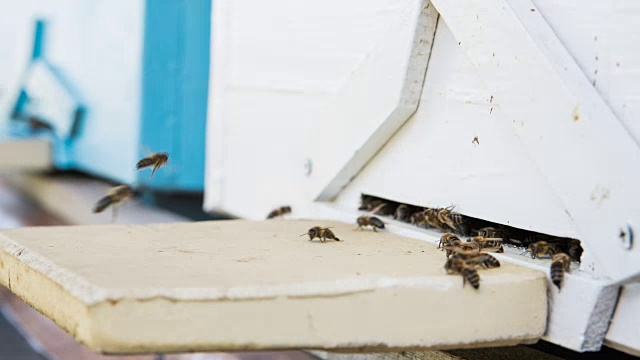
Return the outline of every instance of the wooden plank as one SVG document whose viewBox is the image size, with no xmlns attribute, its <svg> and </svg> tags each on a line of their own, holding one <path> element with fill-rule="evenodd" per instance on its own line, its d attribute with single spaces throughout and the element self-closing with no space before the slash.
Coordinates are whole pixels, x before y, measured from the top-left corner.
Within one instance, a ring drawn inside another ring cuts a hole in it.
<svg viewBox="0 0 640 360">
<path fill-rule="evenodd" d="M 378 46 L 322 111 L 315 115 L 315 124 L 321 124 L 309 137 L 310 142 L 320 139 L 330 139 L 332 151 L 327 151 L 323 146 L 311 147 L 310 158 L 314 167 L 314 175 L 321 188 L 316 199 L 322 201 L 332 200 L 360 171 L 364 166 L 398 130 L 417 109 L 431 52 L 438 19 L 438 15 L 429 1 L 405 1 L 407 9 L 389 30 Z"/>
<path fill-rule="evenodd" d="M 443 267 L 444 255 L 432 245 L 382 232 L 354 231 L 352 224 L 325 221 L 322 225 L 331 226 L 341 242 L 311 242 L 298 236 L 318 221 L 241 221 L 240 220 L 146 225 L 108 225 L 14 229 L 0 231 L 0 282 L 92 349 L 108 353 L 143 353 L 189 351 L 282 349 L 296 348 L 329 349 L 459 348 L 534 343 L 544 332 L 547 314 L 546 284 L 542 272 L 507 264 L 498 269 L 482 271 L 479 291 L 463 285 L 460 276 L 446 275 Z M 464 312 L 442 311 L 443 306 L 475 309 L 472 318 Z M 466 326 L 450 332 L 451 322 L 464 322 Z M 500 304 L 500 316 L 495 316 L 495 304 Z"/>
<path fill-rule="evenodd" d="M 640 203 L 628 200 L 640 198 L 640 169 L 629 164 L 640 163 L 640 148 L 600 96 L 555 35 L 531 1 L 493 0 L 489 1 L 469 0 L 460 1 L 434 0 L 434 4 L 484 81 L 504 110 L 531 157 L 563 203 L 576 224 L 586 250 L 583 260 L 582 269 L 620 281 L 625 281 L 640 272 L 640 263 L 635 260 L 640 253 L 640 246 L 627 250 L 620 238 L 621 231 L 628 226 L 635 227 L 640 216 Z"/>
</svg>

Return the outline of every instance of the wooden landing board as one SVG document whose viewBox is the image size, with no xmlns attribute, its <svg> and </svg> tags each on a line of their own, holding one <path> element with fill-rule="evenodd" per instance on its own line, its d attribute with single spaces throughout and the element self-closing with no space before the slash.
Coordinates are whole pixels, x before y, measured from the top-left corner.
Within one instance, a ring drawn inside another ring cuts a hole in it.
<svg viewBox="0 0 640 360">
<path fill-rule="evenodd" d="M 49 141 L 41 139 L 18 139 L 2 138 L 0 141 L 0 172 L 15 171 L 46 171 L 52 169 L 52 154 L 51 145 Z"/>
<path fill-rule="evenodd" d="M 542 335 L 546 326 L 547 302 L 545 275 L 541 272 L 506 263 L 499 269 L 481 271 L 480 290 L 462 286 L 462 277 L 446 274 L 443 268 L 445 255 L 431 244 L 382 232 L 354 231 L 354 225 L 325 221 L 251 221 L 233 220 L 167 224 L 36 227 L 0 231 L 0 282 L 92 349 L 107 353 L 145 353 L 199 351 L 284 349 L 339 349 L 358 350 L 426 348 L 440 349 L 506 345 L 536 342 Z M 315 224 L 331 227 L 343 241 L 311 242 L 299 235 Z"/>
</svg>

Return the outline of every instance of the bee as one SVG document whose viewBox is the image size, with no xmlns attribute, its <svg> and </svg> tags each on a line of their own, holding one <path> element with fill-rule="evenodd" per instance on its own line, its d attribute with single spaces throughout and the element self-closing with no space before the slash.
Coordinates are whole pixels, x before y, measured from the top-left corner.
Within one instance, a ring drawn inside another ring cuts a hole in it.
<svg viewBox="0 0 640 360">
<path fill-rule="evenodd" d="M 375 233 L 377 228 L 381 229 L 385 229 L 385 225 L 383 221 L 382 221 L 378 218 L 374 216 L 361 216 L 357 218 L 357 222 L 358 226 L 356 229 L 357 230 L 361 229 L 362 227 L 371 226 Z"/>
<path fill-rule="evenodd" d="M 426 225 L 426 219 L 425 215 L 426 209 L 413 213 L 410 217 L 410 223 L 415 225 L 417 226 Z"/>
<path fill-rule="evenodd" d="M 461 243 L 460 239 L 454 234 L 449 232 L 442 235 L 438 243 L 438 244 L 437 248 L 441 248 L 443 251 L 446 246 L 451 246 L 452 244 L 450 243 L 454 240 L 457 240 L 456 244 L 457 244 Z"/>
<path fill-rule="evenodd" d="M 280 207 L 275 209 L 271 211 L 268 215 L 266 219 L 272 219 L 276 217 L 283 216 L 287 214 L 291 213 L 292 210 L 290 206 L 282 206 Z"/>
<path fill-rule="evenodd" d="M 568 254 L 562 253 L 557 253 L 553 256 L 550 271 L 550 276 L 553 283 L 560 290 L 563 280 L 564 276 L 564 272 L 570 272 L 571 259 Z"/>
<path fill-rule="evenodd" d="M 120 185 L 111 188 L 106 195 L 97 202 L 93 209 L 93 213 L 100 213 L 106 209 L 107 207 L 112 206 L 112 221 L 115 222 L 117 217 L 117 212 L 118 206 L 125 202 L 129 198 L 133 196 L 134 192 L 132 188 L 128 185 Z"/>
<path fill-rule="evenodd" d="M 394 219 L 397 220 L 406 222 L 410 220 L 411 213 L 411 209 L 408 205 L 404 204 L 402 204 L 397 207 L 395 212 L 393 216 Z"/>
<path fill-rule="evenodd" d="M 528 251 L 531 252 L 531 257 L 534 259 L 538 258 L 542 256 L 547 256 L 551 257 L 558 251 L 556 247 L 550 244 L 545 241 L 539 241 L 529 245 Z"/>
<path fill-rule="evenodd" d="M 475 236 L 468 239 L 467 242 L 475 242 L 479 244 L 480 244 L 483 249 L 488 248 L 498 248 L 502 247 L 503 238 L 484 238 L 480 236 Z"/>
<path fill-rule="evenodd" d="M 452 230 L 458 230 L 460 225 L 464 223 L 462 215 L 452 212 L 453 207 L 444 208 L 438 209 L 437 214 L 437 219 L 440 224 L 446 225 Z"/>
<path fill-rule="evenodd" d="M 336 237 L 334 233 L 329 229 L 331 228 L 325 228 L 318 226 L 316 226 L 309 229 L 308 232 L 301 235 L 300 236 L 308 235 L 309 237 L 309 241 L 311 241 L 316 237 L 322 241 L 320 242 L 325 242 L 326 239 L 332 239 L 336 241 L 341 241 L 340 239 Z"/>
<path fill-rule="evenodd" d="M 464 243 L 459 240 L 453 240 L 451 241 L 449 246 L 445 247 L 446 252 L 446 256 L 448 257 L 457 249 L 464 251 L 473 251 L 479 254 L 481 249 L 479 244 L 474 242 L 468 242 Z"/>
<path fill-rule="evenodd" d="M 480 278 L 476 269 L 467 265 L 464 259 L 458 258 L 451 258 L 446 261 L 444 268 L 448 274 L 458 274 L 462 275 L 463 279 L 463 288 L 468 281 L 474 289 L 478 289 L 480 285 Z"/>
<path fill-rule="evenodd" d="M 508 240 L 508 237 L 504 231 L 502 230 L 491 227 L 486 227 L 476 231 L 479 237 L 480 236 L 484 238 L 500 238 L 504 240 Z"/>
<path fill-rule="evenodd" d="M 153 166 L 153 170 L 151 176 L 152 177 L 159 168 L 167 163 L 168 161 L 169 154 L 165 152 L 160 152 L 158 153 L 154 153 L 142 159 L 138 162 L 136 166 L 136 171 L 146 167 Z"/>
<path fill-rule="evenodd" d="M 449 231 L 448 227 L 445 223 L 440 221 L 438 214 L 443 209 L 427 208 L 424 212 L 425 221 L 429 226 L 437 229 L 443 232 Z"/>
<path fill-rule="evenodd" d="M 457 250 L 453 252 L 452 258 L 458 257 L 463 259 L 467 265 L 474 268 L 478 268 L 487 269 L 500 267 L 500 262 L 493 256 L 489 254 L 485 253 L 480 253 L 473 251 L 465 251 Z"/>
</svg>

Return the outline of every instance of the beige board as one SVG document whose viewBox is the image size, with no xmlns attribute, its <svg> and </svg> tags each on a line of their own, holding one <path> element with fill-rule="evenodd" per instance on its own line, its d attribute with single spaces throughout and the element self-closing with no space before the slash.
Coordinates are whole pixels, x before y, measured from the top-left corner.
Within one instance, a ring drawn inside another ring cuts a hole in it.
<svg viewBox="0 0 640 360">
<path fill-rule="evenodd" d="M 382 232 L 354 231 L 355 225 L 324 221 L 253 221 L 231 220 L 166 224 L 35 227 L 0 231 L 0 282 L 39 311 L 94 350 L 107 353 L 138 353 L 235 350 L 304 349 L 381 350 L 428 348 L 443 349 L 535 343 L 542 335 L 546 327 L 547 303 L 545 275 L 541 272 L 505 263 L 500 269 L 482 270 L 480 290 L 464 285 L 461 276 L 447 275 L 443 268 L 446 256 L 431 244 Z M 313 225 L 329 226 L 342 241 L 312 242 L 300 235 Z"/>
</svg>

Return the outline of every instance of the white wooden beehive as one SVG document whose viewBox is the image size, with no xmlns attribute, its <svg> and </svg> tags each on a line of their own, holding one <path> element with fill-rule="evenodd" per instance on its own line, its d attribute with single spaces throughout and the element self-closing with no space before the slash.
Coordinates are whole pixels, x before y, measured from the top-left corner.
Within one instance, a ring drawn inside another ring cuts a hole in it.
<svg viewBox="0 0 640 360">
<path fill-rule="evenodd" d="M 563 291 L 549 290 L 551 310 L 545 339 L 580 352 L 598 349 L 603 342 L 632 353 L 640 351 L 640 332 L 630 319 L 640 318 L 640 295 L 635 284 L 640 274 L 640 244 L 629 244 L 630 232 L 640 233 L 640 122 L 639 53 L 635 46 L 640 36 L 634 29 L 640 15 L 640 5 L 630 0 L 607 3 L 592 1 L 441 0 L 286 2 L 214 2 L 205 209 L 260 220 L 275 206 L 292 204 L 295 217 L 329 217 L 353 222 L 361 193 L 421 206 L 443 207 L 455 204 L 459 213 L 527 230 L 580 239 L 585 250 L 580 268 L 569 276 Z M 500 258 L 547 271 L 549 262 L 533 261 L 510 251 Z M 426 239 L 425 232 L 395 223 L 390 230 Z"/>
</svg>

